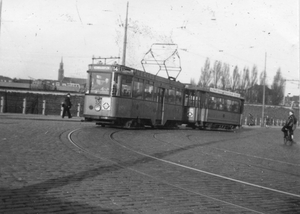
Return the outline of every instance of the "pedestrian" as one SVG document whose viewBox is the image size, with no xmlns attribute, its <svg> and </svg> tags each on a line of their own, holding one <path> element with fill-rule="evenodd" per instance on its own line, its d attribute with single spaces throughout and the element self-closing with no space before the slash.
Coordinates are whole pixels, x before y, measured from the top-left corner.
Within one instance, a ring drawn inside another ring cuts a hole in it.
<svg viewBox="0 0 300 214">
<path fill-rule="evenodd" d="M 283 126 L 282 130 L 284 133 L 284 138 L 289 135 L 291 141 L 293 142 L 294 136 L 293 133 L 296 128 L 297 124 L 297 120 L 295 116 L 294 115 L 293 109 L 289 111 L 289 116 L 286 121 L 285 125 Z"/>
<path fill-rule="evenodd" d="M 72 104 L 70 98 L 70 93 L 68 93 L 65 99 L 63 105 L 62 103 L 63 107 L 63 111 L 62 118 L 65 118 L 63 117 L 67 114 L 66 113 L 68 114 L 68 118 L 72 118 L 70 111 L 70 110 L 72 106 Z"/>
<path fill-rule="evenodd" d="M 250 113 L 249 114 L 249 120 L 248 125 L 250 126 L 254 126 L 255 124 L 253 115 Z"/>
<path fill-rule="evenodd" d="M 267 114 L 266 121 L 266 127 L 268 127 L 270 123 L 270 119 L 268 115 Z"/>
</svg>

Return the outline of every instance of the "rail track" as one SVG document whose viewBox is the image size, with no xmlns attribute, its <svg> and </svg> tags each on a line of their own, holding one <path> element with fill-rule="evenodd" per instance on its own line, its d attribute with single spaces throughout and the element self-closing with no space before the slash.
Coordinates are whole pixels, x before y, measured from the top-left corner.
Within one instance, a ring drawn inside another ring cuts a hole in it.
<svg viewBox="0 0 300 214">
<path fill-rule="evenodd" d="M 300 213 L 300 190 L 294 187 L 299 187 L 300 168 L 299 164 L 274 158 L 264 157 L 243 147 L 235 149 L 231 142 L 252 141 L 253 134 L 244 133 L 240 135 L 233 133 L 218 132 L 219 136 L 215 135 L 217 132 L 185 130 L 129 130 L 90 128 L 76 129 L 68 133 L 69 143 L 80 152 L 93 158 L 109 162 L 114 165 L 154 180 L 158 187 L 162 184 L 171 188 L 187 201 L 191 202 L 196 209 L 204 200 L 211 211 L 221 211 L 225 213 Z"/>
</svg>

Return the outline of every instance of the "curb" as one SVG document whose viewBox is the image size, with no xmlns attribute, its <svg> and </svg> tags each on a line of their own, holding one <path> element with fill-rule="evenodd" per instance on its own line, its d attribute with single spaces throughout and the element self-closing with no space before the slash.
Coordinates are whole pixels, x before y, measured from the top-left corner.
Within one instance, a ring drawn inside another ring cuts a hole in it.
<svg viewBox="0 0 300 214">
<path fill-rule="evenodd" d="M 29 114 L 13 114 L 1 113 L 0 116 L 0 118 L 10 119 L 14 119 L 31 120 L 38 120 L 55 121 L 73 122 L 84 122 L 84 119 L 80 117 L 72 117 L 71 119 L 67 118 L 64 119 L 60 117 L 62 116 L 47 115 Z"/>
</svg>

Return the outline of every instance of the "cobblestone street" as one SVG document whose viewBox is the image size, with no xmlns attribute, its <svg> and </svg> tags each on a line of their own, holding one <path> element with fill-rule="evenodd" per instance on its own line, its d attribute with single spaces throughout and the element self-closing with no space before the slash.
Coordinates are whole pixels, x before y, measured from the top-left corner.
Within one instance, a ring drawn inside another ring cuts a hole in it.
<svg viewBox="0 0 300 214">
<path fill-rule="evenodd" d="M 283 145 L 280 129 L 246 127 L 235 132 L 204 131 L 184 129 L 176 130 L 126 130 L 96 127 L 93 123 L 82 123 L 80 118 L 62 119 L 57 117 L 8 115 L 0 115 L 1 134 L 0 139 L 1 150 L 0 155 L 0 213 L 109 213 L 113 214 L 126 213 L 272 213 L 300 213 L 300 163 L 299 130 L 295 133 L 297 143 L 291 146 Z"/>
</svg>

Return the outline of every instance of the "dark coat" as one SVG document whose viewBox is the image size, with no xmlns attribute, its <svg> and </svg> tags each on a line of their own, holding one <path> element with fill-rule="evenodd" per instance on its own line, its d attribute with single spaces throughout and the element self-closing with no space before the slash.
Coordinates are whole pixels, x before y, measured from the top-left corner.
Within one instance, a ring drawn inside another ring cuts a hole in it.
<svg viewBox="0 0 300 214">
<path fill-rule="evenodd" d="M 65 99 L 64 103 L 64 107 L 71 108 L 72 106 L 72 104 L 70 100 L 70 97 L 67 96 Z"/>
<path fill-rule="evenodd" d="M 296 123 L 296 119 L 294 115 L 293 114 L 289 116 L 286 122 L 285 127 L 290 128 L 292 128 Z"/>
</svg>

